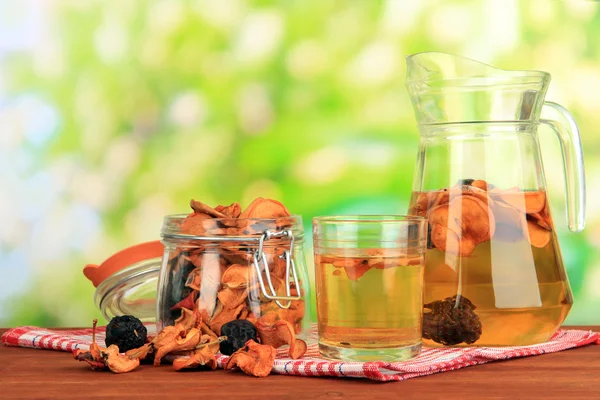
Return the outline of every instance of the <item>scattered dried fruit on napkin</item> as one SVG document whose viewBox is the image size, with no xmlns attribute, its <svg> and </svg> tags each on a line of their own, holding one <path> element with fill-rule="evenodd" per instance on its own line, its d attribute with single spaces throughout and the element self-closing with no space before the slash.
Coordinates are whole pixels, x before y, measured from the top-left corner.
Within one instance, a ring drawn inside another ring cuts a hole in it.
<svg viewBox="0 0 600 400">
<path fill-rule="evenodd" d="M 246 347 L 235 352 L 229 359 L 224 369 L 226 370 L 230 370 L 236 367 L 240 368 L 245 374 L 257 377 L 265 377 L 269 375 L 272 369 L 276 354 L 275 349 L 271 346 L 259 344 L 251 340 L 246 343 Z"/>
<path fill-rule="evenodd" d="M 121 354 L 117 345 L 112 344 L 105 349 L 99 347 L 96 342 L 96 333 L 97 319 L 94 319 L 93 324 L 92 343 L 88 351 L 83 351 L 80 349 L 75 350 L 73 353 L 74 358 L 79 361 L 87 362 L 94 370 L 101 370 L 107 368 L 116 373 L 123 373 L 132 371 L 139 366 L 140 362 L 139 358 L 131 358 L 125 354 Z"/>
</svg>

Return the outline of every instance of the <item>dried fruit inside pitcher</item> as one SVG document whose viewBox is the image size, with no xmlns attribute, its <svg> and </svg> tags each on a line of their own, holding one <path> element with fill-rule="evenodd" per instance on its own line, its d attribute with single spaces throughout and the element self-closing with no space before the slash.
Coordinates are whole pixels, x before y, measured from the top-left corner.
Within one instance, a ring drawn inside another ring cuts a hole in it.
<svg viewBox="0 0 600 400">
<path fill-rule="evenodd" d="M 430 246 L 445 252 L 462 256 L 469 256 L 478 244 L 489 241 L 493 239 L 514 242 L 525 239 L 533 246 L 539 248 L 545 247 L 551 241 L 552 221 L 549 214 L 546 193 L 542 191 L 525 191 L 518 188 L 501 189 L 489 184 L 484 180 L 462 179 L 455 186 L 435 191 L 421 192 L 414 193 L 409 213 L 429 218 Z"/>
<path fill-rule="evenodd" d="M 413 192 L 408 214 L 427 217 L 429 234 L 424 281 L 424 316 L 423 335 L 426 344 L 463 345 L 522 345 L 542 342 L 549 339 L 566 316 L 572 302 L 556 242 L 546 193 L 541 190 L 523 190 L 519 188 L 502 188 L 483 180 L 461 179 L 454 186 L 426 192 Z"/>
</svg>

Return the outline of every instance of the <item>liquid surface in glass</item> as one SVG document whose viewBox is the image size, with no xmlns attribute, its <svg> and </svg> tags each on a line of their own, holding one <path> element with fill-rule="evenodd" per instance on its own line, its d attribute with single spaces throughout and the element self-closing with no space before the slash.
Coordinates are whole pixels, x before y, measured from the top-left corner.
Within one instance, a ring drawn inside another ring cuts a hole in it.
<svg viewBox="0 0 600 400">
<path fill-rule="evenodd" d="M 316 270 L 318 321 L 320 337 L 319 341 L 322 353 L 327 355 L 328 348 L 343 348 L 360 350 L 381 349 L 380 357 L 385 357 L 385 349 L 407 349 L 406 359 L 415 356 L 420 351 L 421 335 L 423 258 L 393 255 L 385 249 L 342 249 L 321 254 L 316 250 L 315 258 Z"/>
<path fill-rule="evenodd" d="M 572 297 L 564 270 L 552 219 L 549 211 L 546 193 L 542 191 L 524 191 L 517 188 L 499 189 L 482 181 L 464 180 L 453 187 L 437 191 L 413 192 L 409 214 L 429 217 L 429 233 L 424 280 L 424 313 L 423 344 L 430 346 L 450 345 L 455 346 L 475 345 L 482 346 L 528 345 L 549 340 L 564 320 L 572 304 Z"/>
</svg>

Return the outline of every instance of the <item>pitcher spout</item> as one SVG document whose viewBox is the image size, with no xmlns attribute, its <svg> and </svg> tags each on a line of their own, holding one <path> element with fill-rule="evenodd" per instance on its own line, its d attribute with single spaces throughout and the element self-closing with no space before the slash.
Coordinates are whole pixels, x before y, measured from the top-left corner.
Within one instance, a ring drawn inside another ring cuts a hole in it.
<svg viewBox="0 0 600 400">
<path fill-rule="evenodd" d="M 499 69 L 478 61 L 460 56 L 438 52 L 421 52 L 406 57 L 407 66 L 406 83 L 418 124 L 494 121 L 538 121 L 541 110 L 551 75 L 542 71 L 513 71 Z"/>
</svg>

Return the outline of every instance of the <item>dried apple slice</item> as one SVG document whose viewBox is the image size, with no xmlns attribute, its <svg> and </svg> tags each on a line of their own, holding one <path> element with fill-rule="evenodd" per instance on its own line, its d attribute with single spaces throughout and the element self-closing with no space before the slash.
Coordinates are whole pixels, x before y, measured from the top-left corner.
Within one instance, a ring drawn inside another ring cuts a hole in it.
<svg viewBox="0 0 600 400">
<path fill-rule="evenodd" d="M 543 210 L 546 203 L 546 197 L 544 192 L 540 191 L 522 191 L 517 188 L 513 188 L 493 194 L 493 197 L 515 208 L 521 212 L 531 214 L 540 212 Z"/>
<path fill-rule="evenodd" d="M 192 356 L 184 358 L 178 358 L 173 361 L 173 367 L 175 371 L 190 368 L 194 368 L 200 366 L 206 366 L 214 370 L 217 368 L 217 364 L 214 352 L 210 348 L 209 346 L 205 346 L 201 348 L 196 350 L 195 350 Z"/>
<path fill-rule="evenodd" d="M 234 264 L 228 267 L 221 278 L 221 282 L 224 286 L 228 288 L 233 289 L 245 288 L 249 286 L 251 280 L 253 275 L 254 269 L 247 265 Z"/>
<path fill-rule="evenodd" d="M 429 222 L 431 226 L 431 241 L 439 249 L 446 252 L 467 256 L 471 254 L 477 244 L 489 240 L 495 231 L 495 220 L 493 214 L 489 212 L 488 206 L 476 196 L 456 196 L 448 205 L 442 205 L 431 209 L 429 215 Z"/>
<path fill-rule="evenodd" d="M 118 346 L 113 344 L 114 345 L 110 345 L 104 353 L 104 357 L 106 362 L 106 366 L 113 372 L 118 373 L 124 373 L 132 371 L 140 365 L 140 361 L 139 358 L 131 358 L 126 355 L 121 355 Z"/>
<path fill-rule="evenodd" d="M 543 214 L 544 213 L 534 213 L 529 215 L 533 221 L 534 220 L 538 225 L 547 230 L 552 230 L 550 220 L 548 216 Z"/>
<path fill-rule="evenodd" d="M 279 309 L 277 312 L 280 319 L 288 321 L 289 323 L 293 325 L 297 324 L 302 321 L 305 314 L 305 306 L 303 300 L 295 300 L 291 302 L 290 308 L 284 309 Z M 294 295 L 294 293 L 291 294 Z"/>
<path fill-rule="evenodd" d="M 541 212 L 543 210 L 546 203 L 546 197 L 544 192 L 540 191 L 532 191 L 528 192 L 524 192 L 525 198 L 526 211 L 528 214 L 537 213 Z"/>
<path fill-rule="evenodd" d="M 235 352 L 228 360 L 224 368 L 226 370 L 230 370 L 237 366 L 239 368 L 245 373 L 252 376 L 261 377 L 265 377 L 269 375 L 272 369 L 276 354 L 275 349 L 271 346 L 259 344 L 251 340 L 246 343 L 246 347 Z"/>
<path fill-rule="evenodd" d="M 219 212 L 223 214 L 228 217 L 233 218 L 233 219 L 238 218 L 241 213 L 241 207 L 239 203 L 235 202 L 228 206 L 226 206 L 220 205 L 216 207 L 215 206 L 215 211 Z"/>
<path fill-rule="evenodd" d="M 190 310 L 192 309 L 185 308 L 181 308 L 181 315 L 173 322 L 176 324 L 180 324 L 184 326 L 186 331 L 187 330 L 188 330 L 195 326 L 197 321 L 197 312 Z"/>
<path fill-rule="evenodd" d="M 171 340 L 164 340 L 159 347 L 155 342 L 155 347 L 157 350 L 154 360 L 154 366 L 160 365 L 161 359 L 169 353 L 173 352 L 191 350 L 195 348 L 199 343 L 202 335 L 200 330 L 196 328 L 192 328 L 184 337 L 172 337 Z"/>
<path fill-rule="evenodd" d="M 217 296 L 219 300 L 226 308 L 233 309 L 244 303 L 248 295 L 248 290 L 245 288 L 236 289 L 226 288 L 218 292 Z"/>
<path fill-rule="evenodd" d="M 425 217 L 432 201 L 432 195 L 431 197 L 432 192 L 422 192 L 418 194 L 415 204 L 414 202 L 413 209 L 410 214 L 415 214 L 419 216 Z"/>
<path fill-rule="evenodd" d="M 296 339 L 294 327 L 288 321 L 282 320 L 277 320 L 277 314 L 271 313 L 267 313 L 257 321 L 256 326 L 257 332 L 262 344 L 269 345 L 276 348 L 286 344 L 290 345 L 289 352 L 288 351 L 290 357 L 296 359 L 302 357 L 306 349 L 306 345 L 303 346 L 297 342 L 302 340 Z M 300 349 L 296 348 L 300 345 Z"/>
<path fill-rule="evenodd" d="M 280 217 L 286 217 L 291 215 L 285 206 L 280 202 L 275 200 L 258 197 L 240 214 L 239 218 L 259 218 L 272 219 Z"/>
<path fill-rule="evenodd" d="M 492 212 L 490 214 L 487 204 L 475 197 L 469 196 L 461 196 L 450 203 L 450 210 L 451 218 L 460 218 L 461 225 L 463 236 L 467 235 L 477 244 L 489 240 L 493 236 L 495 229 L 495 219 Z"/>
<path fill-rule="evenodd" d="M 220 212 L 209 206 L 199 201 L 193 200 L 193 198 L 190 202 L 190 206 L 196 214 L 197 213 L 203 213 L 215 218 L 226 218 L 228 217 L 224 213 Z"/>
<path fill-rule="evenodd" d="M 206 231 L 206 226 L 205 228 L 206 221 L 212 219 L 212 217 L 205 213 L 192 213 L 185 218 L 180 227 L 181 233 L 191 235 L 203 235 Z"/>
<path fill-rule="evenodd" d="M 220 336 L 220 330 L 223 325 L 228 322 L 237 318 L 246 306 L 241 304 L 235 308 L 231 309 L 223 306 L 221 302 L 216 308 L 215 313 L 208 323 L 208 326 L 215 332 Z"/>
<path fill-rule="evenodd" d="M 439 192 L 436 197 L 432 204 L 431 208 L 438 207 L 436 206 L 444 205 L 448 203 L 450 199 L 450 194 L 448 190 L 444 188 L 444 190 Z"/>
<path fill-rule="evenodd" d="M 198 291 L 201 289 L 202 268 L 196 268 L 191 272 L 190 272 L 186 279 L 185 286 L 195 290 Z"/>
<path fill-rule="evenodd" d="M 531 245 L 538 248 L 542 248 L 546 246 L 551 239 L 551 232 L 545 229 L 540 226 L 535 222 L 527 219 L 528 237 L 529 241 Z"/>
<path fill-rule="evenodd" d="M 356 280 L 363 276 L 371 267 L 367 263 L 354 267 L 344 267 L 344 269 L 347 275 L 350 280 Z"/>
</svg>

